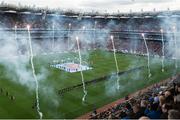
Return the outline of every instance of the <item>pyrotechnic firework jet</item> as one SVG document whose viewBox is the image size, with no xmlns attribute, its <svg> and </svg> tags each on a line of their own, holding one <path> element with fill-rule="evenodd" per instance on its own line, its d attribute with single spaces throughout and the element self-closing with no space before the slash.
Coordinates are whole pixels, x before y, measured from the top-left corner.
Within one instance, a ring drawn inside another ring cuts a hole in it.
<svg viewBox="0 0 180 120">
<path fill-rule="evenodd" d="M 174 39 L 175 51 L 175 68 L 177 69 L 178 68 L 177 61 L 177 41 L 176 34 L 177 30 L 176 32 L 176 27 L 174 25 L 173 29 L 174 31 Z"/>
<path fill-rule="evenodd" d="M 69 23 L 68 34 L 68 51 L 70 48 L 70 35 L 71 23 Z"/>
<path fill-rule="evenodd" d="M 93 43 L 94 49 L 95 47 L 96 35 L 96 31 L 97 21 L 95 21 L 94 30 L 94 34 Z"/>
<path fill-rule="evenodd" d="M 148 68 L 148 77 L 151 77 L 150 64 L 150 56 L 149 51 L 146 40 L 143 32 L 142 35 L 145 45 L 147 53 L 148 59 L 148 66 L 147 64 Z"/>
<path fill-rule="evenodd" d="M 81 30 L 81 36 L 84 36 L 86 33 L 86 26 L 83 26 Z M 87 38 L 83 37 L 84 41 L 87 41 L 85 39 Z M 84 49 L 84 47 L 80 48 L 83 49 Z"/>
<path fill-rule="evenodd" d="M 161 33 L 162 41 L 162 72 L 164 72 L 164 64 L 165 52 L 164 54 L 165 51 L 164 50 L 165 48 L 163 35 L 163 29 L 161 29 Z"/>
<path fill-rule="evenodd" d="M 28 61 L 30 59 L 30 55 L 29 44 L 29 40 L 27 39 L 26 43 L 27 41 L 26 45 L 27 43 L 26 47 L 27 45 L 26 49 L 27 47 L 27 53 Z M 29 35 L 31 39 L 30 32 L 30 27 L 31 26 L 27 25 L 27 30 L 29 27 L 28 33 L 28 37 Z"/>
<path fill-rule="evenodd" d="M 52 28 L 53 35 L 53 39 L 52 46 L 52 51 L 54 49 L 55 45 L 55 32 L 54 28 L 55 30 L 54 26 L 54 22 Z"/>
<path fill-rule="evenodd" d="M 17 34 L 17 26 L 15 24 L 14 31 L 14 37 L 16 44 L 17 54 L 18 52 L 18 47 Z"/>
<path fill-rule="evenodd" d="M 114 55 L 115 65 L 116 63 L 117 75 L 116 73 L 117 77 L 117 88 L 118 90 L 120 86 L 119 85 L 119 75 L 118 77 L 119 69 L 116 55 L 116 51 L 114 41 L 114 36 L 111 35 L 111 40 L 113 48 Z"/>
<path fill-rule="evenodd" d="M 38 81 L 36 76 L 35 71 L 33 60 L 33 54 L 32 45 L 30 31 L 30 27 L 31 26 L 27 25 L 28 33 L 29 42 L 30 56 L 30 61 L 32 69 L 33 75 L 36 85 L 36 108 L 40 118 L 41 120 L 43 116 L 43 114 L 40 110 L 39 103 L 39 88 Z"/>
<path fill-rule="evenodd" d="M 82 68 L 82 60 L 80 48 L 79 39 L 80 38 L 76 37 L 76 40 L 78 48 L 79 57 L 80 67 L 80 71 L 82 80 L 83 88 L 84 95 L 82 99 L 83 103 L 84 102 L 86 98 L 87 92 L 85 84 L 84 79 Z"/>
</svg>

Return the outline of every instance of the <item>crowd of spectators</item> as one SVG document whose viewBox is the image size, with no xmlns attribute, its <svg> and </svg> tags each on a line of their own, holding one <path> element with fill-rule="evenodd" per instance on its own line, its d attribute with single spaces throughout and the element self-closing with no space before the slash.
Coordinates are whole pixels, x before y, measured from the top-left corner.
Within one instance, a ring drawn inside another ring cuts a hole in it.
<svg viewBox="0 0 180 120">
<path fill-rule="evenodd" d="M 105 33 L 100 34 L 99 31 L 108 30 L 110 34 L 116 36 L 115 32 L 119 32 L 115 38 L 115 48 L 119 51 L 126 53 L 140 54 L 142 55 L 146 54 L 146 49 L 144 43 L 142 39 L 141 33 L 145 33 L 148 46 L 149 47 L 150 55 L 157 55 L 162 56 L 162 50 L 161 35 L 160 31 L 162 26 L 162 18 L 143 18 L 145 19 L 139 18 L 134 19 L 126 18 L 117 19 L 105 18 L 86 18 L 78 19 L 78 17 L 73 17 L 50 15 L 43 14 L 43 13 L 38 15 L 34 13 L 20 13 L 22 14 L 14 13 L 0 13 L 0 28 L 14 29 L 15 26 L 17 26 L 17 29 L 26 29 L 27 24 L 31 25 L 31 29 L 40 29 L 41 31 L 32 32 L 32 38 L 39 39 L 49 39 L 49 44 L 54 38 L 57 43 L 59 39 L 65 40 L 61 42 L 67 41 L 69 39 L 69 34 L 68 30 L 73 30 L 69 33 L 76 34 L 75 30 L 93 30 L 87 32 L 87 34 L 82 33 L 86 38 L 95 39 L 97 46 L 101 46 L 101 43 L 98 43 L 98 38 L 102 38 L 106 40 L 109 38 L 103 37 Z M 173 29 L 170 23 L 167 23 L 166 29 L 163 31 L 172 31 Z M 56 31 L 53 38 L 52 28 Z M 108 48 L 112 49 L 111 43 L 109 43 Z M 63 32 L 57 30 L 59 29 L 65 30 Z M 164 32 L 164 38 L 166 41 L 166 36 Z M 43 32 L 48 29 L 49 31 Z M 96 32 L 92 32 L 96 29 Z M 165 45 L 165 50 L 167 48 Z M 166 54 L 169 53 L 165 51 Z"/>
<path fill-rule="evenodd" d="M 118 52 L 127 53 L 135 54 L 140 55 L 147 55 L 147 51 L 145 45 L 145 44 L 140 35 L 139 35 L 140 37 L 138 38 L 142 40 L 133 40 L 133 37 L 132 39 L 124 38 L 118 39 L 114 39 L 115 47 L 116 48 Z M 147 43 L 150 55 L 151 56 L 162 56 L 162 42 L 160 41 L 152 41 L 148 40 Z M 109 43 L 107 47 L 109 48 L 107 49 L 113 50 L 113 47 L 111 41 L 109 41 Z M 168 56 L 168 52 L 166 52 L 165 56 Z M 167 51 L 166 47 L 165 45 L 165 51 Z"/>
<path fill-rule="evenodd" d="M 139 92 L 139 93 L 128 98 L 122 103 L 120 103 L 109 108 L 99 113 L 95 110 L 93 112 L 90 116 L 91 119 L 141 119 L 139 120 L 148 119 L 180 119 L 180 76 L 179 76 L 175 78 L 171 78 L 170 80 L 157 84 L 152 87 L 148 88 L 144 91 Z"/>
</svg>

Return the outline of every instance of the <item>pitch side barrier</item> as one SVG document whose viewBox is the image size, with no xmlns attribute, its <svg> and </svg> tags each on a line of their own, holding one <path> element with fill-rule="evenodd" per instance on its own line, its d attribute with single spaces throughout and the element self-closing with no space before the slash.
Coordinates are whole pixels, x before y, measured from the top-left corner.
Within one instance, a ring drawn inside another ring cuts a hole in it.
<svg viewBox="0 0 180 120">
<path fill-rule="evenodd" d="M 145 54 L 138 53 L 124 52 L 120 50 L 117 50 L 117 53 L 123 54 L 128 55 L 126 54 L 130 55 L 134 55 L 144 57 L 148 56 L 144 53 Z M 175 60 L 171 57 L 173 56 L 165 56 L 166 60 L 170 60 L 168 61 Z M 155 55 L 150 55 L 150 57 L 154 58 L 158 57 L 159 58 L 162 56 L 157 55 L 159 56 Z M 109 52 L 114 52 L 114 51 L 110 49 L 111 50 L 106 50 Z"/>
</svg>

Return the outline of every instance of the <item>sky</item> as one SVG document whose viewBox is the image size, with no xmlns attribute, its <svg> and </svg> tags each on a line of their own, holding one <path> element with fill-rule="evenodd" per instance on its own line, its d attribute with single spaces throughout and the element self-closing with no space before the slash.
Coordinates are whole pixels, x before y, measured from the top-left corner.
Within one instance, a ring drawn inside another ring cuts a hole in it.
<svg viewBox="0 0 180 120">
<path fill-rule="evenodd" d="M 156 11 L 167 10 L 168 8 L 171 10 L 180 10 L 180 0 L 0 0 L 0 2 L 3 2 L 17 5 L 21 4 L 22 5 L 27 5 L 39 7 L 47 7 L 51 9 L 56 8 L 67 9 L 71 9 L 79 11 L 85 11 L 83 12 L 90 11 L 110 12 L 109 13 L 120 11 L 118 12 L 129 12 L 130 10 L 133 12 L 140 12 L 142 8 L 144 12 L 145 11 L 153 11 L 154 7 L 156 10 Z"/>
</svg>

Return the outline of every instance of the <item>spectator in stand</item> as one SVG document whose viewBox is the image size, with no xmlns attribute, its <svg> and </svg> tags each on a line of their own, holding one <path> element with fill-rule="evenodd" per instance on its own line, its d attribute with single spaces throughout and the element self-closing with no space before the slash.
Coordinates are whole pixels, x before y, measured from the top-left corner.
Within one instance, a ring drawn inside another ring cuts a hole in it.
<svg viewBox="0 0 180 120">
<path fill-rule="evenodd" d="M 180 94 L 180 83 L 177 83 L 175 87 L 175 95 Z"/>
<path fill-rule="evenodd" d="M 168 114 L 168 118 L 169 120 L 178 119 L 180 118 L 180 112 L 176 110 L 172 109 L 173 110 L 169 110 Z"/>
<path fill-rule="evenodd" d="M 162 108 L 162 113 L 160 118 L 163 119 L 167 119 L 168 117 L 168 112 L 171 108 L 172 110 L 172 105 L 170 103 L 166 103 L 162 105 L 161 110 Z"/>
<path fill-rule="evenodd" d="M 173 108 L 179 111 L 180 111 L 180 94 L 176 95 L 178 96 L 174 96 L 174 104 Z"/>
<path fill-rule="evenodd" d="M 161 114 L 160 110 L 158 110 L 158 105 L 160 104 L 156 103 L 152 103 L 154 104 L 150 104 L 149 108 L 145 110 L 145 112 L 146 116 L 147 116 L 151 119 L 159 119 Z"/>
<path fill-rule="evenodd" d="M 132 118 L 134 119 L 138 119 L 142 116 L 144 116 L 144 112 L 141 111 L 141 107 L 138 105 L 134 105 L 133 108 L 133 114 Z"/>
<path fill-rule="evenodd" d="M 154 98 L 153 103 L 159 103 L 159 98 L 157 94 Z"/>
<path fill-rule="evenodd" d="M 144 113 L 147 107 L 148 103 L 146 100 L 141 100 L 140 107 L 141 114 L 142 112 L 144 116 Z"/>
<path fill-rule="evenodd" d="M 152 103 L 154 102 L 154 97 L 156 96 L 155 93 L 152 93 L 152 95 L 149 99 L 149 102 Z"/>
<path fill-rule="evenodd" d="M 119 118 L 124 119 L 138 119 L 142 120 L 157 119 L 163 119 L 172 118 L 170 119 L 180 118 L 178 115 L 180 111 L 180 96 L 179 92 L 180 90 L 179 83 L 174 84 L 171 82 L 165 82 L 165 83 L 155 86 L 151 88 L 147 89 L 147 92 L 140 94 L 139 94 L 136 96 L 127 100 L 123 103 L 117 104 L 105 111 L 99 114 L 96 114 L 100 116 L 96 116 L 92 118 L 101 119 L 107 118 L 111 119 L 115 119 Z M 168 87 L 161 88 L 161 86 L 166 86 Z"/>
<path fill-rule="evenodd" d="M 159 98 L 159 106 L 161 107 L 165 102 L 165 97 L 162 95 L 160 95 Z"/>
<path fill-rule="evenodd" d="M 121 113 L 121 118 L 126 119 L 131 119 L 133 114 L 133 109 L 129 102 L 126 102 L 124 107 Z"/>
<path fill-rule="evenodd" d="M 173 103 L 174 101 L 174 100 L 173 96 L 169 90 L 164 93 L 165 95 L 165 99 L 166 103 Z"/>
<path fill-rule="evenodd" d="M 139 118 L 139 120 L 149 120 L 151 119 L 145 116 L 141 116 L 143 117 Z"/>
</svg>

